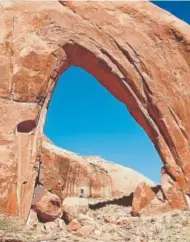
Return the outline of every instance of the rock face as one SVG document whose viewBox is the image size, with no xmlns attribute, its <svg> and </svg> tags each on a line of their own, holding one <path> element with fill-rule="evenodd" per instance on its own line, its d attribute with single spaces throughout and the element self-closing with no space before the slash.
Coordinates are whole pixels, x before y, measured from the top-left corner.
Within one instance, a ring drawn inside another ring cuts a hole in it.
<svg viewBox="0 0 190 242">
<path fill-rule="evenodd" d="M 128 195 L 135 190 L 136 186 L 141 182 L 145 182 L 151 186 L 155 185 L 154 183 L 145 177 L 131 169 L 120 166 L 106 161 L 98 157 L 88 157 L 80 156 L 74 153 L 58 148 L 44 138 L 42 145 L 40 161 L 39 182 L 47 190 L 58 195 L 62 200 L 66 197 L 74 197 L 72 196 L 90 198 L 110 198 L 124 194 Z"/>
<path fill-rule="evenodd" d="M 111 178 L 112 182 L 112 196 L 119 196 L 123 194 L 128 195 L 133 192 L 134 192 L 139 183 L 145 182 L 148 185 L 152 187 L 156 186 L 155 183 L 150 180 L 144 176 L 133 170 L 129 168 L 121 166 L 121 165 L 114 163 L 108 162 L 98 157 L 88 157 L 87 160 L 92 163 L 96 164 L 106 170 Z"/>
<path fill-rule="evenodd" d="M 185 199 L 190 192 L 190 124 L 189 120 L 190 114 L 190 88 L 189 84 L 190 76 L 190 27 L 167 12 L 160 9 L 149 2 L 127 2 L 123 3 L 95 2 L 51 2 L 20 2 L 0 3 L 0 104 L 0 193 L 0 211 L 12 215 L 17 215 L 27 218 L 31 206 L 33 193 L 40 165 L 41 139 L 48 105 L 55 85 L 61 73 L 71 66 L 76 65 L 85 69 L 93 75 L 117 98 L 126 105 L 133 116 L 149 135 L 164 163 L 165 168 L 171 187 L 163 187 L 164 195 L 169 202 L 177 198 L 181 199 L 178 208 L 183 209 L 187 207 Z M 171 202 L 172 208 L 176 208 L 176 204 Z"/>
<path fill-rule="evenodd" d="M 41 163 L 40 170 L 39 181 L 46 189 L 51 191 L 59 196 L 62 200 L 66 197 L 70 196 L 74 196 L 81 197 L 79 196 L 88 197 L 110 197 L 112 194 L 112 182 L 111 178 L 107 172 L 100 167 L 91 165 L 85 161 L 83 157 L 56 147 L 48 142 L 43 142 L 42 146 L 41 157 Z"/>
</svg>

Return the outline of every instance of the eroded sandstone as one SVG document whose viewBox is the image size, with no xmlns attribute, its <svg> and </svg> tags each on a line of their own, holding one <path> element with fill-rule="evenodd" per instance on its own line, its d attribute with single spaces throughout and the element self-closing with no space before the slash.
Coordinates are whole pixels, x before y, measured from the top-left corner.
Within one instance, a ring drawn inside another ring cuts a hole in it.
<svg viewBox="0 0 190 242">
<path fill-rule="evenodd" d="M 116 196 L 127 195 L 134 191 L 136 187 L 139 183 L 144 181 L 151 186 L 155 185 L 152 181 L 131 169 L 106 161 L 100 157 L 88 156 L 81 156 L 69 151 L 57 147 L 44 137 L 41 148 L 40 165 L 39 176 L 37 182 L 49 191 L 58 195 L 62 201 L 67 197 L 72 197 L 74 196 L 79 197 L 108 199 Z"/>
<path fill-rule="evenodd" d="M 18 215 L 26 218 L 30 210 L 34 188 L 38 175 L 40 160 L 43 127 L 48 106 L 55 85 L 61 73 L 70 66 L 75 65 L 82 67 L 93 75 L 116 97 L 125 104 L 133 116 L 149 135 L 163 161 L 165 170 L 170 182 L 170 188 L 163 186 L 163 191 L 166 199 L 170 202 L 180 197 L 180 203 L 176 204 L 177 199 L 173 207 L 185 210 L 188 206 L 184 200 L 190 193 L 190 145 L 190 111 L 189 107 L 190 101 L 189 97 L 190 93 L 189 81 L 190 77 L 190 30 L 189 25 L 155 6 L 149 2 L 127 2 L 123 3 L 95 2 L 73 2 L 69 4 L 58 2 L 20 2 L 0 3 L 0 74 L 0 142 L 1 146 L 0 171 L 0 205 L 1 211 L 11 215 Z M 29 127 L 23 132 L 19 132 L 18 124 L 33 120 L 37 127 Z"/>
<path fill-rule="evenodd" d="M 150 202 L 154 199 L 156 195 L 152 190 L 147 184 L 143 182 L 138 185 L 134 193 L 133 199 L 132 210 L 132 215 L 135 216 L 139 216 L 144 208 L 146 208 L 146 206 L 150 204 Z"/>
</svg>

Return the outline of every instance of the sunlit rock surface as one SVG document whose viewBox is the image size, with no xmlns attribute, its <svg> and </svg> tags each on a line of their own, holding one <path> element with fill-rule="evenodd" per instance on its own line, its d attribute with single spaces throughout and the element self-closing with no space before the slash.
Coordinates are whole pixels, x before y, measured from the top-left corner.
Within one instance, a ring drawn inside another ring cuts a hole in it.
<svg viewBox="0 0 190 242">
<path fill-rule="evenodd" d="M 133 116 L 149 135 L 163 161 L 167 176 L 161 184 L 166 184 L 168 179 L 171 187 L 164 185 L 163 190 L 165 197 L 171 204 L 172 208 L 186 209 L 188 203 L 186 195 L 190 194 L 190 124 L 189 120 L 190 114 L 190 88 L 189 84 L 190 76 L 190 29 L 189 25 L 155 6 L 149 2 L 65 2 L 1 2 L 0 7 L 0 136 L 0 211 L 12 215 L 18 215 L 25 218 L 28 216 L 32 201 L 33 193 L 40 167 L 41 141 L 47 108 L 55 85 L 61 73 L 70 66 L 75 65 L 82 67 L 93 75 L 115 96 L 126 105 Z M 176 205 L 176 199 L 180 199 L 180 206 Z"/>
<path fill-rule="evenodd" d="M 62 200 L 66 197 L 74 197 L 72 196 L 91 198 L 110 198 L 123 195 L 128 195 L 135 190 L 136 186 L 141 182 L 145 182 L 151 186 L 155 186 L 155 184 L 147 178 L 133 170 L 104 160 L 98 157 L 89 157 L 81 156 L 71 152 L 59 148 L 47 141 L 43 141 L 41 153 L 41 162 L 39 174 L 39 183 L 45 188 L 53 193 L 57 194 Z"/>
</svg>

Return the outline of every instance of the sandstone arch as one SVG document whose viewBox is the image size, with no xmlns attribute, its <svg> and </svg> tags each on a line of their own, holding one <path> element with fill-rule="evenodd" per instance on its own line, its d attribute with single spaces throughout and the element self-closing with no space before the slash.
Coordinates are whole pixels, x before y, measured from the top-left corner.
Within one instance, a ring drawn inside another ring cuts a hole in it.
<svg viewBox="0 0 190 242">
<path fill-rule="evenodd" d="M 60 74 L 71 65 L 79 65 L 93 75 L 114 95 L 121 101 L 124 102 L 133 116 L 145 130 L 155 145 L 164 163 L 164 170 L 163 177 L 169 177 L 170 183 L 164 182 L 162 188 L 170 204 L 175 208 L 174 200 L 180 199 L 180 208 L 186 208 L 185 194 L 190 194 L 190 151 L 189 147 L 190 139 L 190 128 L 189 121 L 190 111 L 188 107 L 190 103 L 190 89 L 189 85 L 190 73 L 190 29 L 188 25 L 148 2 L 105 3 L 73 2 L 68 4 L 61 2 L 46 3 L 5 3 L 0 5 L 0 66 L 1 73 L 0 82 L 0 140 L 1 144 L 0 169 L 0 207 L 2 211 L 12 215 L 27 217 L 31 203 L 33 190 L 39 167 L 40 144 L 45 117 L 48 105 L 53 89 Z M 19 123 L 28 120 L 35 120 L 37 127 L 31 132 L 19 135 L 16 128 Z"/>
</svg>

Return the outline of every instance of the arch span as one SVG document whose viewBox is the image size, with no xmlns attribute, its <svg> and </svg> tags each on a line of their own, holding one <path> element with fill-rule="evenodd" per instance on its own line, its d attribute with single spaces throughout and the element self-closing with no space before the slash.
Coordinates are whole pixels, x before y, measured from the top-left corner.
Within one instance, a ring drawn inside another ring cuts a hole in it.
<svg viewBox="0 0 190 242">
<path fill-rule="evenodd" d="M 91 73 L 116 97 L 125 104 L 130 112 L 136 120 L 145 130 L 153 142 L 164 163 L 163 175 L 164 179 L 162 186 L 164 193 L 170 204 L 175 208 L 174 200 L 180 197 L 184 209 L 185 195 L 190 193 L 190 164 L 189 160 L 190 154 L 189 144 L 190 140 L 190 128 L 189 121 L 190 111 L 187 107 L 190 103 L 189 95 L 190 63 L 189 55 L 190 33 L 188 25 L 148 2 L 104 3 L 82 3 L 78 2 L 66 3 L 52 2 L 54 3 L 21 3 L 1 4 L 0 26 L 3 31 L 0 37 L 0 58 L 3 71 L 0 84 L 1 120 L 1 164 L 0 191 L 2 195 L 0 199 L 0 208 L 4 211 L 26 217 L 30 208 L 35 180 L 38 174 L 40 153 L 40 142 L 47 109 L 53 90 L 59 75 L 71 65 L 77 65 Z M 16 131 L 17 124 L 27 120 L 36 120 L 37 128 L 28 134 L 20 136 Z M 10 111 L 13 118 L 9 118 Z"/>
<path fill-rule="evenodd" d="M 64 149 L 67 149 L 82 155 L 98 155 L 108 160 L 120 163 L 141 173 L 153 181 L 160 183 L 160 170 L 162 163 L 160 158 L 154 146 L 144 130 L 137 123 L 129 112 L 125 105 L 112 96 L 97 80 L 97 79 L 82 68 L 77 66 L 72 66 L 65 71 L 60 77 L 53 93 L 47 113 L 46 121 L 44 127 L 44 134 L 56 145 Z"/>
</svg>

